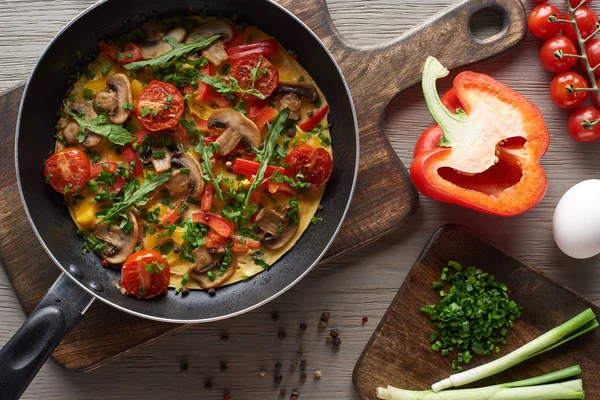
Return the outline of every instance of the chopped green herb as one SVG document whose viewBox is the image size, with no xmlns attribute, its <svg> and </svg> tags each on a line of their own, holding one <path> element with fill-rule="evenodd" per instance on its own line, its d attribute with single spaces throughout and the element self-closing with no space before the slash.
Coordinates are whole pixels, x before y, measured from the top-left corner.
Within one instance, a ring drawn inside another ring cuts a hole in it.
<svg viewBox="0 0 600 400">
<path fill-rule="evenodd" d="M 107 75 L 111 68 L 111 66 L 110 64 L 106 64 L 101 71 L 101 74 L 103 77 Z"/>
<path fill-rule="evenodd" d="M 266 270 L 270 268 L 270 265 L 264 261 L 264 253 L 262 250 L 256 252 L 251 255 L 251 257 L 254 261 L 256 265 L 263 267 Z"/>
<path fill-rule="evenodd" d="M 151 111 L 149 107 L 143 107 L 145 108 L 141 109 L 139 113 L 141 117 L 144 117 L 151 113 Z"/>
<path fill-rule="evenodd" d="M 128 102 L 124 102 L 122 105 L 122 108 L 126 110 L 130 110 L 130 111 L 134 110 L 134 106 L 133 104 Z"/>
</svg>

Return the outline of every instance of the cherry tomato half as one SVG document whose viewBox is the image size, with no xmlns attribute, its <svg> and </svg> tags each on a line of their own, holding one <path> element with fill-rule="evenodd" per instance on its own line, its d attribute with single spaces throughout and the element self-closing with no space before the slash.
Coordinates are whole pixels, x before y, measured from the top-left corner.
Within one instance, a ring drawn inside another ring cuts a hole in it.
<svg viewBox="0 0 600 400">
<path fill-rule="evenodd" d="M 588 93 L 587 91 L 574 91 L 574 89 L 588 88 L 588 84 L 584 77 L 574 72 L 566 72 L 556 76 L 552 81 L 550 89 L 552 101 L 559 107 L 565 109 L 570 109 L 578 107 L 587 99 Z"/>
<path fill-rule="evenodd" d="M 600 136 L 600 123 L 592 126 L 583 126 L 586 124 L 600 119 L 600 112 L 597 108 L 586 106 L 588 107 L 581 107 L 575 110 L 570 117 L 568 123 L 568 131 L 570 135 L 575 141 L 582 142 L 589 142 L 597 140 Z"/>
<path fill-rule="evenodd" d="M 150 298 L 167 292 L 170 279 L 170 270 L 168 262 L 162 256 L 159 252 L 152 250 L 142 250 L 132 254 L 123 265 L 121 272 L 121 285 L 127 294 L 140 298 Z"/>
<path fill-rule="evenodd" d="M 561 29 L 561 23 L 548 21 L 551 16 L 561 19 L 561 15 L 558 8 L 550 4 L 540 4 L 533 9 L 528 18 L 528 26 L 529 30 L 534 36 L 545 40 L 554 37 Z"/>
<path fill-rule="evenodd" d="M 578 58 L 567 56 L 571 54 L 577 55 L 578 53 L 576 48 L 571 40 L 564 36 L 556 36 L 546 41 L 546 42 L 542 47 L 540 53 L 540 60 L 543 67 L 547 70 L 554 73 L 567 72 L 577 63 Z M 563 55 L 559 56 L 560 52 Z"/>
<path fill-rule="evenodd" d="M 255 83 L 255 88 L 267 98 L 275 91 L 279 83 L 279 73 L 276 67 L 264 57 L 257 54 L 238 61 L 232 67 L 232 71 L 231 75 L 236 79 L 242 89 L 252 89 L 252 71 L 260 64 L 258 71 L 258 76 Z M 246 100 L 256 101 L 259 99 L 255 96 L 249 95 L 241 95 Z"/>
<path fill-rule="evenodd" d="M 575 18 L 581 34 L 582 38 L 585 39 L 589 36 L 594 33 L 596 29 L 596 25 L 599 20 L 598 16 L 593 10 L 586 6 L 583 6 L 575 12 Z M 564 22 L 562 25 L 563 34 L 569 38 L 573 43 L 578 43 L 577 36 L 573 24 Z"/>
<path fill-rule="evenodd" d="M 69 148 L 54 154 L 47 159 L 44 174 L 48 183 L 57 191 L 61 193 L 74 193 L 85 186 L 90 176 L 90 163 L 86 154 L 81 150 L 74 148 Z"/>
<path fill-rule="evenodd" d="M 317 190 L 329 181 L 333 168 L 333 160 L 329 153 L 324 148 L 317 148 L 307 144 L 303 144 L 293 149 L 287 156 L 286 161 L 289 166 L 286 170 L 287 175 L 295 178 L 299 173 L 304 176 L 303 180 L 311 184 L 310 191 Z"/>
<path fill-rule="evenodd" d="M 181 94 L 177 88 L 171 84 L 154 80 L 147 85 L 141 92 L 137 107 L 137 113 L 138 117 L 145 128 L 151 131 L 156 131 L 168 129 L 175 127 L 179 123 L 184 111 L 184 100 Z"/>
</svg>

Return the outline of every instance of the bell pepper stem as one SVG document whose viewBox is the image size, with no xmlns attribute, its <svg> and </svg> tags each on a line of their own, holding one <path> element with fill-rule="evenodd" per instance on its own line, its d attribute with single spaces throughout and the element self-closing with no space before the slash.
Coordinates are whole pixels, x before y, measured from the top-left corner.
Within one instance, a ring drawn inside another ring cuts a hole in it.
<svg viewBox="0 0 600 400">
<path fill-rule="evenodd" d="M 425 99 L 429 110 L 436 122 L 441 128 L 443 132 L 443 136 L 438 146 L 443 147 L 452 147 L 453 136 L 452 133 L 460 129 L 460 125 L 464 124 L 467 119 L 466 113 L 462 110 L 457 110 L 456 114 L 451 113 L 442 102 L 438 93 L 436 85 L 437 80 L 448 76 L 449 72 L 436 58 L 429 56 L 426 61 L 424 68 L 422 84 Z"/>
</svg>

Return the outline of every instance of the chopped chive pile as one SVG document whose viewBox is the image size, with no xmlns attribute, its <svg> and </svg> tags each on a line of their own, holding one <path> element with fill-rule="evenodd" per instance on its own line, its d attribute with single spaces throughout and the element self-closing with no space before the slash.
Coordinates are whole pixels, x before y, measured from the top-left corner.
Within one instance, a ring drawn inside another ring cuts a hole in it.
<svg viewBox="0 0 600 400">
<path fill-rule="evenodd" d="M 474 267 L 463 268 L 460 264 L 454 261 L 449 261 L 448 267 L 444 268 L 438 282 L 433 282 L 432 288 L 440 294 L 440 302 L 435 305 L 427 305 L 421 308 L 422 312 L 426 313 L 438 329 L 430 335 L 431 348 L 435 351 L 439 351 L 443 356 L 450 356 L 456 349 L 457 357 L 452 363 L 453 370 L 458 372 L 463 370 L 462 364 L 468 364 L 474 355 L 487 355 L 500 352 L 499 344 L 506 344 L 507 329 L 513 327 L 515 322 L 521 315 L 521 307 L 509 299 L 506 286 L 495 281 L 495 277 Z"/>
</svg>

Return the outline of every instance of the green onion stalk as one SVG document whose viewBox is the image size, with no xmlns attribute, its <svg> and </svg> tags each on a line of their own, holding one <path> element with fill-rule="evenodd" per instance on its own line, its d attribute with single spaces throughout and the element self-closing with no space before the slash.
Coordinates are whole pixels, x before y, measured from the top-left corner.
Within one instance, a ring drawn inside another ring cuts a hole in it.
<svg viewBox="0 0 600 400">
<path fill-rule="evenodd" d="M 577 365 L 541 376 L 509 383 L 480 388 L 451 390 L 439 392 L 430 391 L 412 391 L 399 389 L 391 386 L 384 388 L 378 388 L 377 397 L 383 400 L 508 400 L 557 400 L 584 399 L 583 384 L 581 378 L 558 383 L 554 382 L 571 378 L 581 373 L 581 367 Z"/>
</svg>

